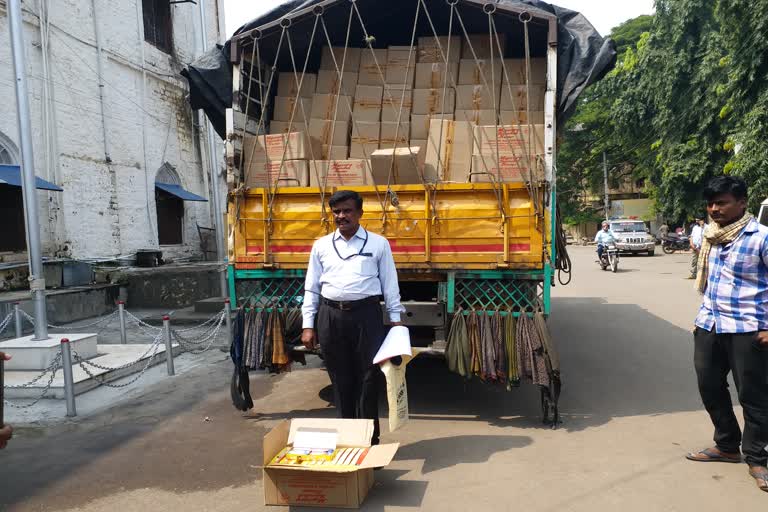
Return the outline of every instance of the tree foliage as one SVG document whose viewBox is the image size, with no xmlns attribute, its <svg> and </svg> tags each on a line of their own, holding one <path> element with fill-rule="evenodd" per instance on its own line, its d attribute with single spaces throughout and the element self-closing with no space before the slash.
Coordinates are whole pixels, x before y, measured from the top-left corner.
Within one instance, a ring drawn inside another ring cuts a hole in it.
<svg viewBox="0 0 768 512">
<path fill-rule="evenodd" d="M 631 20 L 616 28 L 612 34 L 620 45 L 620 57 L 615 70 L 587 91 L 574 116 L 566 125 L 559 159 L 562 182 L 567 186 L 596 186 L 602 174 L 597 157 L 605 150 L 609 156 L 612 176 L 630 175 L 645 178 L 657 209 L 669 222 L 683 221 L 702 210 L 701 192 L 708 180 L 717 175 L 732 174 L 744 177 L 750 187 L 751 207 L 753 211 L 768 194 L 768 16 L 768 0 L 656 0 L 656 15 Z M 565 198 L 566 216 L 578 214 L 577 205 Z"/>
</svg>

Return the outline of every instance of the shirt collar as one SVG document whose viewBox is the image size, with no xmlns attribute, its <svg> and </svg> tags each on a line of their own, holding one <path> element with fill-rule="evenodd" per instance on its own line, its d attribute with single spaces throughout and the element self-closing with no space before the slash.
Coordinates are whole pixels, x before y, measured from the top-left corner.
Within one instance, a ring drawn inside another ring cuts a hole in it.
<svg viewBox="0 0 768 512">
<path fill-rule="evenodd" d="M 361 225 L 358 230 L 355 234 L 354 236 L 356 237 L 364 240 L 366 237 L 364 228 Z M 337 229 L 334 234 L 334 240 L 337 240 L 343 237 L 338 228 Z"/>
<path fill-rule="evenodd" d="M 753 233 L 758 231 L 759 229 L 759 225 L 756 219 L 754 218 L 753 217 L 744 229 L 744 232 L 749 233 Z"/>
</svg>

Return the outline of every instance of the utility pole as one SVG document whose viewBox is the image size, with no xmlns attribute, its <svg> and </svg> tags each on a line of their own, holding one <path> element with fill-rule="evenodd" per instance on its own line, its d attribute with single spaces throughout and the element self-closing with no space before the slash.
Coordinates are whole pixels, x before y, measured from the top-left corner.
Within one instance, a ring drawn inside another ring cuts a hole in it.
<svg viewBox="0 0 768 512">
<path fill-rule="evenodd" d="M 214 225 L 215 231 L 217 259 L 219 263 L 226 261 L 226 250 L 224 242 L 224 228 L 223 215 L 224 211 L 221 207 L 219 190 L 220 184 L 219 170 L 220 166 L 217 160 L 217 154 L 214 130 L 211 124 L 205 115 L 201 111 L 201 117 L 206 128 L 210 173 L 211 171 L 211 181 L 212 207 L 214 211 Z M 203 53 L 207 52 L 208 47 L 206 21 L 205 0 L 198 0 L 198 5 L 199 11 L 201 44 Z M 226 270 L 225 268 L 220 274 L 221 297 L 229 297 Z"/>
<path fill-rule="evenodd" d="M 607 158 L 606 153 L 607 152 L 603 151 L 603 163 L 604 185 L 604 200 L 605 218 L 607 221 L 609 217 L 610 203 L 609 198 L 608 177 Z"/>
<path fill-rule="evenodd" d="M 39 216 L 36 192 L 30 111 L 29 107 L 23 32 L 23 22 L 21 0 L 8 0 L 7 6 L 15 80 L 15 86 L 19 135 L 21 155 L 22 189 L 28 248 L 30 277 L 29 275 L 30 290 L 33 298 L 35 323 L 33 341 L 48 340 L 44 275 L 41 250 Z"/>
</svg>

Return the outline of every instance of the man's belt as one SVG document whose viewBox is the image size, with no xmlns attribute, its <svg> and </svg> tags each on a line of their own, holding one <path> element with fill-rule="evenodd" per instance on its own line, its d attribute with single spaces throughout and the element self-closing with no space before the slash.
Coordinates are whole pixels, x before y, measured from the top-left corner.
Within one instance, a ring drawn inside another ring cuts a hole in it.
<svg viewBox="0 0 768 512">
<path fill-rule="evenodd" d="M 321 297 L 321 303 L 335 309 L 343 311 L 351 311 L 368 304 L 379 304 L 381 297 L 379 296 L 372 296 L 367 298 L 351 301 L 336 301 Z"/>
</svg>

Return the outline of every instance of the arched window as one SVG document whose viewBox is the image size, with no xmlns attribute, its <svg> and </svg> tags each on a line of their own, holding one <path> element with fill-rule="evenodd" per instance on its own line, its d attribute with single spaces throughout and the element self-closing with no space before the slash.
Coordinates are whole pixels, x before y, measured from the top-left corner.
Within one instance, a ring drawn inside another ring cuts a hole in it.
<svg viewBox="0 0 768 512">
<path fill-rule="evenodd" d="M 22 191 L 21 187 L 5 184 L 0 184 L 0 217 L 7 229 L 3 229 L 3 234 L 0 238 L 0 252 L 17 252 L 26 250 L 26 238 Z M 18 149 L 11 139 L 0 132 L 0 165 L 18 165 L 19 161 Z"/>
<path fill-rule="evenodd" d="M 155 192 L 158 233 L 158 241 L 160 245 L 177 245 L 183 243 L 184 201 L 176 195 L 168 192 L 163 185 L 177 186 L 181 185 L 180 179 L 175 169 L 171 164 L 166 162 L 161 166 L 156 175 L 155 184 L 156 182 Z"/>
</svg>

